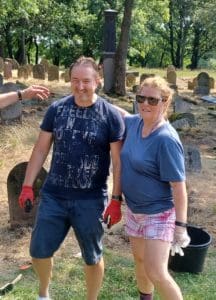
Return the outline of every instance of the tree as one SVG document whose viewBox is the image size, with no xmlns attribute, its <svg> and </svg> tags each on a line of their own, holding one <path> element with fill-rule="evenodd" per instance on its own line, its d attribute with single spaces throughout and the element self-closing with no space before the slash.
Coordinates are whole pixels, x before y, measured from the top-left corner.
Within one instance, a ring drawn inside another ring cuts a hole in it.
<svg viewBox="0 0 216 300">
<path fill-rule="evenodd" d="M 125 0 L 124 5 L 124 14 L 121 26 L 121 31 L 119 41 L 116 52 L 115 57 L 115 93 L 119 95 L 125 95 L 126 93 L 125 85 L 126 67 L 126 62 L 128 50 L 129 39 L 129 35 L 131 23 L 133 4 L 134 4 L 134 0 Z"/>
</svg>

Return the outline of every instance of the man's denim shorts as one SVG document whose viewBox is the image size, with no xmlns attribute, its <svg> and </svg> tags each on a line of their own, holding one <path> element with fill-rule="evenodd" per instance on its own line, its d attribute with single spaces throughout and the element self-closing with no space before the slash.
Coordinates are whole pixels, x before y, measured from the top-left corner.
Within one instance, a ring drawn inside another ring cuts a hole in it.
<svg viewBox="0 0 216 300">
<path fill-rule="evenodd" d="M 47 193 L 42 193 L 35 224 L 32 234 L 30 246 L 30 253 L 33 258 L 47 258 L 52 257 L 55 251 L 57 251 L 69 231 L 70 227 L 72 227 L 80 247 L 83 259 L 87 265 L 93 265 L 97 263 L 102 256 L 102 239 L 104 231 L 102 224 L 102 216 L 107 198 L 102 198 L 78 200 L 63 200 L 55 199 L 54 196 Z"/>
</svg>

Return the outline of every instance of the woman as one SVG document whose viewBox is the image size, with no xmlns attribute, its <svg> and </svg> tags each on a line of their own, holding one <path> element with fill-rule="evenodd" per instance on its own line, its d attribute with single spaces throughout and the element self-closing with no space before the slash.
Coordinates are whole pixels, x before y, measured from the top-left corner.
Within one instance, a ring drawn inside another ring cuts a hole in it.
<svg viewBox="0 0 216 300">
<path fill-rule="evenodd" d="M 141 300 L 153 299 L 154 286 L 161 298 L 167 300 L 183 300 L 182 294 L 179 287 L 168 272 L 168 261 L 171 245 L 173 253 L 178 252 L 182 254 L 181 247 L 185 247 L 191 242 L 186 230 L 187 214 L 187 195 L 185 181 L 185 173 L 183 147 L 175 130 L 166 119 L 166 114 L 172 98 L 173 93 L 165 80 L 159 77 L 150 77 L 143 82 L 136 96 L 136 100 L 138 107 L 139 115 L 125 116 L 126 130 L 126 136 L 121 153 L 122 173 L 121 178 L 123 191 L 127 207 L 126 216 L 126 231 L 129 237 L 135 264 L 136 278 Z M 110 225 L 117 223 L 121 218 L 120 203 L 113 198 L 105 212 L 104 216 L 105 220 L 109 219 Z"/>
</svg>

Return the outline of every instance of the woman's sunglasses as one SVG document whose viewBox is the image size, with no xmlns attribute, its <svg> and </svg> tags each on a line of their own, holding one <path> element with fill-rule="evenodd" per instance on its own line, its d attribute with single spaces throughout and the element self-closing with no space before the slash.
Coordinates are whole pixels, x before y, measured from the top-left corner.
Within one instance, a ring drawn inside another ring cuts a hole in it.
<svg viewBox="0 0 216 300">
<path fill-rule="evenodd" d="M 154 106 L 158 105 L 159 102 L 164 101 L 162 98 L 157 99 L 159 98 L 157 98 L 144 96 L 142 95 L 136 95 L 136 102 L 139 103 L 144 103 L 146 100 L 148 104 L 152 106 Z"/>
</svg>

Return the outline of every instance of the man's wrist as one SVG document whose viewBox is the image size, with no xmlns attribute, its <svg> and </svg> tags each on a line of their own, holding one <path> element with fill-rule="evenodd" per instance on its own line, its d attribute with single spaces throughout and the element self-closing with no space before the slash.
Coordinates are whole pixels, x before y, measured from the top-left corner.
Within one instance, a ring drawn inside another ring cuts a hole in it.
<svg viewBox="0 0 216 300">
<path fill-rule="evenodd" d="M 121 201 L 119 202 L 123 201 L 122 195 L 112 195 L 111 199 L 112 198 L 114 200 Z"/>
<path fill-rule="evenodd" d="M 17 91 L 18 101 L 22 101 L 23 99 L 22 94 L 20 90 Z"/>
</svg>

